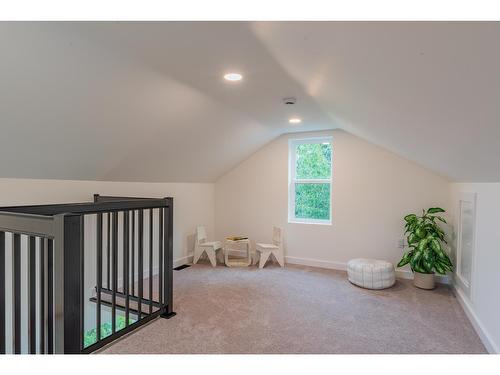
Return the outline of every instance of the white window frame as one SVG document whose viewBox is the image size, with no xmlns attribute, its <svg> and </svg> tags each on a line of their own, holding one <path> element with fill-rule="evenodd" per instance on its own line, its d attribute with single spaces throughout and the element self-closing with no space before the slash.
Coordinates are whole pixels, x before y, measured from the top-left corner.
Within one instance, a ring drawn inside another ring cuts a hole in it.
<svg viewBox="0 0 500 375">
<path fill-rule="evenodd" d="M 332 223 L 332 191 L 333 183 L 332 185 L 333 175 L 333 145 L 331 136 L 321 137 L 294 139 L 289 139 L 289 158 L 288 205 L 288 223 L 310 224 L 331 225 Z M 330 186 L 330 191 L 329 220 L 297 218 L 295 216 L 295 183 L 328 183 Z M 321 144 L 323 143 L 330 143 L 332 150 L 332 160 L 331 164 L 332 168 L 330 172 L 330 178 L 324 179 L 296 179 L 296 150 L 298 145 L 305 144 Z"/>
</svg>

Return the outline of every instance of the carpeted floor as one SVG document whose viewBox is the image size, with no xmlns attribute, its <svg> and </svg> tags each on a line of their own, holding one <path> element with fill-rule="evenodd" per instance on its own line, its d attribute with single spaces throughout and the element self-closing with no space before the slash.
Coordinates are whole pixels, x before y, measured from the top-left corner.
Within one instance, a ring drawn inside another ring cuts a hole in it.
<svg viewBox="0 0 500 375">
<path fill-rule="evenodd" d="M 105 349 L 104 353 L 472 353 L 486 353 L 485 349 L 449 287 L 441 285 L 434 291 L 419 290 L 406 280 L 398 280 L 394 287 L 381 291 L 372 291 L 359 288 L 349 283 L 344 272 L 288 265 L 284 270 L 272 264 L 261 270 L 257 268 L 228 268 L 220 266 L 214 269 L 206 264 L 199 264 L 180 271 L 174 271 L 174 308 L 178 315 L 169 320 L 159 319 L 129 335 Z"/>
</svg>

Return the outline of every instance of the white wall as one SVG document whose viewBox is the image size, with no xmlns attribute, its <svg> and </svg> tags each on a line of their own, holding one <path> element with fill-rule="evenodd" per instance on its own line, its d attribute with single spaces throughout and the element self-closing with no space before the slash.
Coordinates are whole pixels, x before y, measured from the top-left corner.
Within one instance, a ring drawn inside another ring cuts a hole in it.
<svg viewBox="0 0 500 375">
<path fill-rule="evenodd" d="M 448 210 L 450 206 L 450 185 L 447 180 L 405 159 L 341 130 L 285 135 L 267 145 L 216 182 L 215 215 L 216 238 L 221 239 L 228 235 L 248 235 L 252 240 L 270 241 L 273 224 L 284 228 L 287 261 L 332 268 L 343 268 L 349 259 L 357 257 L 373 257 L 397 263 L 402 253 L 397 241 L 402 238 L 403 225 L 402 220 L 405 214 L 433 206 L 440 206 Z M 309 136 L 333 135 L 333 225 L 287 224 L 288 168 L 288 138 Z"/>
<path fill-rule="evenodd" d="M 460 289 L 460 283 L 455 283 L 459 299 L 485 345 L 490 352 L 500 353 L 500 325 L 498 317 L 500 310 L 500 299 L 497 292 L 500 284 L 500 274 L 499 270 L 500 256 L 500 183 L 457 183 L 452 185 L 453 208 L 455 228 L 457 223 L 458 204 L 461 193 L 476 193 L 476 214 L 475 247 L 472 273 L 470 298 L 466 292 Z"/>
<path fill-rule="evenodd" d="M 197 224 L 205 224 L 208 232 L 212 237 L 214 230 L 214 184 L 210 183 L 147 183 L 59 180 L 15 179 L 0 178 L 0 206 L 39 204 L 83 202 L 92 201 L 94 192 L 103 195 L 116 195 L 146 197 L 165 197 L 170 196 L 174 198 L 174 261 L 185 258 L 192 250 L 192 238 Z"/>
</svg>

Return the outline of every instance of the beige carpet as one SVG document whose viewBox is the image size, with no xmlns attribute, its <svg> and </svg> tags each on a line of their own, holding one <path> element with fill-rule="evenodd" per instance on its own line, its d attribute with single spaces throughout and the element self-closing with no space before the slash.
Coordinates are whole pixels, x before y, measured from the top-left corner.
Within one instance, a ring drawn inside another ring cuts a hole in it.
<svg viewBox="0 0 500 375">
<path fill-rule="evenodd" d="M 174 309 L 178 315 L 169 320 L 159 319 L 129 335 L 103 351 L 107 353 L 485 353 L 484 348 L 449 287 L 441 285 L 434 291 L 417 290 L 409 281 L 399 279 L 394 287 L 381 291 L 372 291 L 359 288 L 349 283 L 344 272 L 305 267 L 289 266 L 284 269 L 271 265 L 261 270 L 257 268 L 228 268 L 220 266 L 214 269 L 206 264 L 199 264 L 174 273 Z"/>
</svg>

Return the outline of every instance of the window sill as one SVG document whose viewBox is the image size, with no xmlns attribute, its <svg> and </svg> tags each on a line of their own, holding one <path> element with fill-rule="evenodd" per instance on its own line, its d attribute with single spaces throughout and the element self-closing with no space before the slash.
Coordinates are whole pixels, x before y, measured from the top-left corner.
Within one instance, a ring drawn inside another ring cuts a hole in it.
<svg viewBox="0 0 500 375">
<path fill-rule="evenodd" d="M 311 221 L 293 220 L 288 220 L 288 223 L 291 224 L 309 224 L 316 225 L 331 226 L 333 222 L 329 221 Z"/>
</svg>

